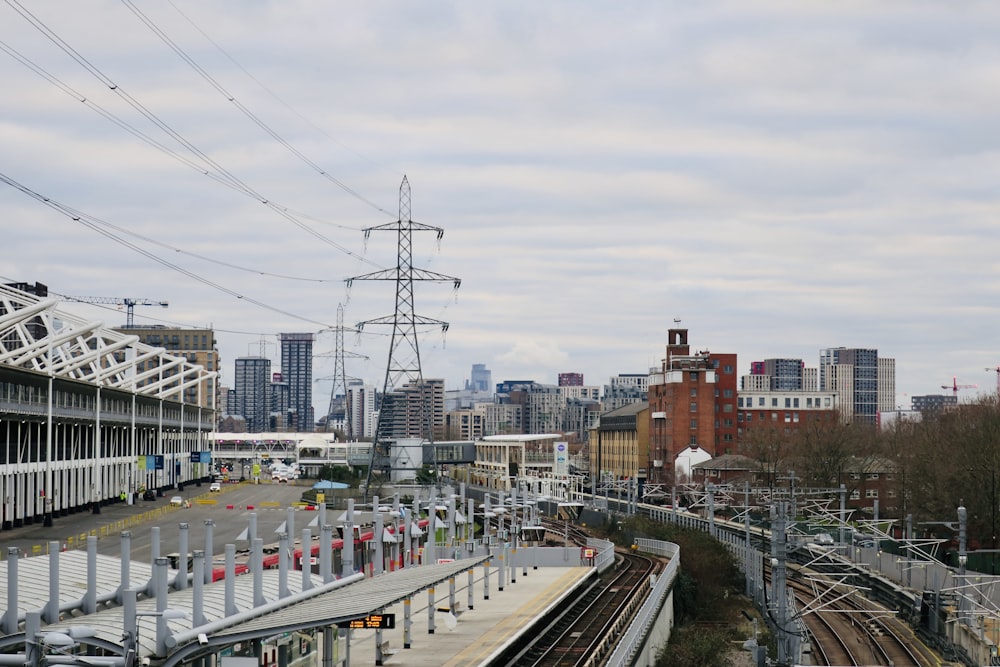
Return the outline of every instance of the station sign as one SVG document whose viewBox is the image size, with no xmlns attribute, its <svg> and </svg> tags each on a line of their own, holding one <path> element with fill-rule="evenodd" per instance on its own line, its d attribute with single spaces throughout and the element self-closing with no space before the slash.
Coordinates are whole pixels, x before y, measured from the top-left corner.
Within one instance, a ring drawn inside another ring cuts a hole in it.
<svg viewBox="0 0 1000 667">
<path fill-rule="evenodd" d="M 385 614 L 373 614 L 360 618 L 350 620 L 345 626 L 351 629 L 395 629 L 395 613 L 387 613 Z"/>
</svg>

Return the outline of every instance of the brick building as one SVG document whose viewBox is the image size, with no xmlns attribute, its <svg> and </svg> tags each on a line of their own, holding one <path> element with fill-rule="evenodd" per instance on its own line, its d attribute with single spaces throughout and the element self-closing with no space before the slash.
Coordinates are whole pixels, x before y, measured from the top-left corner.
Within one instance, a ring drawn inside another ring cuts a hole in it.
<svg viewBox="0 0 1000 667">
<path fill-rule="evenodd" d="M 712 456 L 735 453 L 737 437 L 737 354 L 715 354 L 707 350 L 691 353 L 687 329 L 669 329 L 665 358 L 660 367 L 651 369 L 648 390 L 650 417 L 649 482 L 668 483 L 673 482 L 675 457 L 693 446 L 699 447 Z"/>
</svg>

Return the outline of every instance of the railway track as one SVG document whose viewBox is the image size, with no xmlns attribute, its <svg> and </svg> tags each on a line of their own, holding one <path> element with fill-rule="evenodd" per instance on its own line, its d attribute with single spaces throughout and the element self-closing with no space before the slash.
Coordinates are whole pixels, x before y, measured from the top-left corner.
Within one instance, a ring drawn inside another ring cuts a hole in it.
<svg viewBox="0 0 1000 667">
<path fill-rule="evenodd" d="M 918 667 L 933 663 L 932 656 L 913 635 L 906 625 L 896 619 L 894 614 L 861 596 L 856 588 L 824 577 L 800 572 L 789 579 L 788 584 L 800 608 L 807 611 L 803 619 L 810 635 L 813 663 L 819 665 L 892 665 L 896 667 Z"/>
<path fill-rule="evenodd" d="M 616 554 L 616 565 L 597 577 L 586 590 L 564 606 L 537 635 L 513 647 L 497 659 L 493 664 L 523 667 L 574 667 L 599 663 L 594 659 L 609 652 L 615 647 L 608 639 L 614 629 L 627 622 L 639 607 L 649 589 L 647 583 L 651 575 L 662 570 L 663 562 L 645 555 L 619 550 Z M 581 531 L 573 530 L 569 539 L 576 541 L 587 536 Z"/>
</svg>

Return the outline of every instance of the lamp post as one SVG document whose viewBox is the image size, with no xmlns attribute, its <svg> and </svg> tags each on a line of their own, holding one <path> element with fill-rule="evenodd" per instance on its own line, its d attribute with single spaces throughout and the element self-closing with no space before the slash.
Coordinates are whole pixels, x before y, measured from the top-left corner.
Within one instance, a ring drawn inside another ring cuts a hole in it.
<svg viewBox="0 0 1000 667">
<path fill-rule="evenodd" d="M 129 588 L 124 592 L 123 605 L 123 619 L 124 625 L 123 640 L 127 655 L 128 650 L 134 651 L 134 655 L 138 658 L 139 650 L 139 643 L 140 621 L 141 617 L 152 617 L 157 618 L 157 650 L 162 648 L 159 644 L 161 637 L 166 635 L 166 627 L 160 627 L 161 623 L 165 626 L 167 621 L 189 617 L 186 611 L 168 608 L 160 610 L 136 610 L 136 603 L 137 590 Z"/>
</svg>

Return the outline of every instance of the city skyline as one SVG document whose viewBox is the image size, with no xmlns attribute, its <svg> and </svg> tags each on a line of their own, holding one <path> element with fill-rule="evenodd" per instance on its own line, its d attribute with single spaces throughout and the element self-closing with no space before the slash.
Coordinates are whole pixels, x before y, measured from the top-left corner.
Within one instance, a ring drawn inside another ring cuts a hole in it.
<svg viewBox="0 0 1000 667">
<path fill-rule="evenodd" d="M 209 5 L 181 1 L 136 12 L 121 3 L 2 9 L 0 71 L 13 94 L 0 99 L 7 162 L 0 169 L 0 206 L 11 251 L 0 258 L 0 280 L 45 283 L 56 294 L 153 299 L 169 308 L 135 308 L 136 322 L 215 330 L 226 384 L 233 385 L 234 360 L 259 349 L 276 359 L 279 332 L 314 332 L 316 355 L 332 351 L 338 303 L 344 305 L 346 327 L 392 312 L 393 290 L 384 283 L 346 285 L 346 279 L 395 265 L 395 239 L 362 231 L 396 219 L 404 174 L 412 187 L 412 220 L 445 229 L 442 239 L 413 237 L 413 266 L 460 278 L 462 285 L 419 285 L 414 310 L 450 325 L 421 332 L 422 374 L 460 388 L 472 363 L 486 363 L 498 380 L 527 377 L 555 385 L 559 372 L 577 372 L 598 386 L 619 373 L 645 372 L 663 359 L 667 332 L 679 318 L 697 348 L 737 354 L 742 375 L 751 361 L 782 357 L 813 360 L 828 347 L 873 348 L 896 360 L 897 397 L 951 393 L 943 385 L 979 385 L 958 394 L 964 399 L 996 391 L 1000 320 L 994 213 L 1000 198 L 990 176 L 1000 155 L 994 119 L 1000 106 L 992 75 L 999 63 L 1000 6 L 978 1 L 955 8 L 914 3 L 642 2 L 627 7 L 514 1 L 499 8 L 445 5 L 343 7 L 231 0 Z M 348 350 L 363 355 L 347 369 L 381 389 L 389 343 L 384 331 L 345 334 Z M 64 304 L 72 313 L 120 327 L 126 313 L 95 304 Z M 154 25 L 203 71 L 186 62 L 143 21 Z M 323 380 L 314 386 L 317 413 L 326 409 Z M 314 367 L 317 380 L 334 371 L 330 357 Z M 47 28 L 75 50 L 67 53 L 42 33 Z"/>
</svg>

